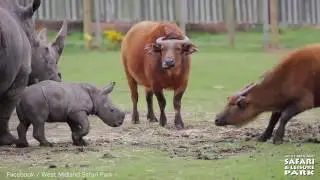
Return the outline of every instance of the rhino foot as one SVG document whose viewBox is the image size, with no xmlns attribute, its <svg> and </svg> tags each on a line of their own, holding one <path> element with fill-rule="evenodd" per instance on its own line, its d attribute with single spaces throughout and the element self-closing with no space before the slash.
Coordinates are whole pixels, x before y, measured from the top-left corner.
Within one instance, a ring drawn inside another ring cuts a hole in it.
<svg viewBox="0 0 320 180">
<path fill-rule="evenodd" d="M 45 147 L 53 147 L 53 144 L 49 142 L 42 142 L 41 141 L 40 146 Z"/>
<path fill-rule="evenodd" d="M 16 144 L 14 143 L 18 140 L 10 133 L 8 132 L 6 133 L 1 135 L 0 138 L 0 146 L 9 145 Z"/>
<path fill-rule="evenodd" d="M 78 146 L 87 146 L 88 144 L 86 141 L 81 138 L 80 138 L 76 140 L 74 138 L 73 143 L 73 145 Z"/>
<path fill-rule="evenodd" d="M 22 148 L 29 147 L 29 146 L 28 142 L 23 142 L 18 140 L 16 143 L 16 147 L 18 148 Z"/>
</svg>

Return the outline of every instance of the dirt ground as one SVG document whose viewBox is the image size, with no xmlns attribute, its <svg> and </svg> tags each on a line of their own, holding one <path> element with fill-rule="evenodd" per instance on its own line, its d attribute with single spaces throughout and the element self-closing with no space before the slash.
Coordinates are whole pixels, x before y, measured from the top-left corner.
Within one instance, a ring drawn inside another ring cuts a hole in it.
<svg viewBox="0 0 320 180">
<path fill-rule="evenodd" d="M 262 133 L 267 123 L 268 116 L 264 115 L 254 122 L 240 129 L 230 128 L 221 128 L 214 125 L 214 113 L 203 113 L 199 116 L 192 113 L 184 113 L 183 116 L 185 120 L 186 127 L 184 130 L 176 131 L 173 125 L 174 113 L 167 113 L 168 121 L 168 127 L 164 128 L 160 127 L 158 123 L 148 123 L 145 116 L 140 117 L 141 124 L 133 125 L 130 120 L 130 114 L 127 115 L 125 122 L 121 127 L 113 128 L 106 126 L 102 121 L 95 117 L 90 117 L 90 133 L 84 138 L 89 142 L 89 146 L 85 147 L 77 147 L 72 145 L 71 140 L 71 132 L 68 126 L 64 123 L 58 123 L 46 124 L 46 136 L 49 141 L 54 143 L 54 147 L 45 150 L 38 146 L 38 142 L 32 137 L 32 125 L 29 129 L 28 134 L 28 140 L 31 147 L 20 149 L 13 146 L 7 147 L 0 147 L 0 158 L 5 161 L 18 162 L 22 160 L 18 155 L 22 155 L 29 160 L 39 161 L 46 158 L 46 155 L 50 155 L 66 151 L 72 153 L 87 151 L 95 151 L 99 152 L 102 148 L 113 146 L 119 146 L 129 148 L 141 147 L 146 148 L 157 149 L 168 153 L 169 157 L 184 157 L 196 159 L 218 159 L 238 153 L 249 151 L 256 148 L 250 145 L 243 145 L 244 143 L 233 143 L 236 142 L 255 141 L 258 135 Z M 320 140 L 320 126 L 317 119 L 317 113 L 310 112 L 290 121 L 286 130 L 285 141 L 300 144 L 306 142 L 313 142 L 318 143 Z M 13 114 L 10 124 L 11 130 L 16 135 L 16 127 L 18 123 L 17 116 Z M 191 121 L 193 125 L 188 125 Z M 146 113 L 140 112 L 141 115 Z"/>
</svg>

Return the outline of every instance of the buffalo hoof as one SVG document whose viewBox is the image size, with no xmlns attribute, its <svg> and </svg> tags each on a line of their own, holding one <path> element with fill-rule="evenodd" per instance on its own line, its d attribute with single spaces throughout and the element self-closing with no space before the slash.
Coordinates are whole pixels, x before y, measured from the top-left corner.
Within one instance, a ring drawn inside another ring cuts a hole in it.
<svg viewBox="0 0 320 180">
<path fill-rule="evenodd" d="M 139 115 L 138 113 L 133 113 L 132 116 L 132 123 L 135 124 L 140 124 Z"/>
<path fill-rule="evenodd" d="M 45 143 L 40 143 L 40 146 L 45 147 L 53 147 L 53 144 L 49 142 L 43 142 Z"/>
<path fill-rule="evenodd" d="M 160 118 L 160 126 L 165 127 L 167 123 L 167 119 L 165 115 L 161 115 Z"/>
<path fill-rule="evenodd" d="M 5 133 L 7 134 L 3 134 L 0 138 L 0 146 L 9 145 L 15 144 L 17 140 L 11 133 Z"/>
<path fill-rule="evenodd" d="M 283 143 L 283 139 L 279 138 L 276 138 L 276 136 L 273 140 L 273 144 L 278 145 L 282 144 Z"/>
<path fill-rule="evenodd" d="M 178 123 L 175 123 L 175 126 L 177 130 L 181 130 L 184 129 L 184 123 L 182 122 Z"/>
<path fill-rule="evenodd" d="M 177 130 L 181 130 L 184 129 L 184 124 L 182 119 L 180 115 L 176 116 L 178 115 L 176 115 L 174 120 L 175 126 Z"/>
<path fill-rule="evenodd" d="M 28 142 L 19 142 L 19 140 L 16 144 L 17 149 L 18 148 L 22 148 L 29 147 L 29 146 Z"/>
<path fill-rule="evenodd" d="M 184 126 L 180 124 L 175 125 L 176 129 L 179 130 L 183 130 L 184 128 Z"/>
<path fill-rule="evenodd" d="M 147 117 L 148 121 L 151 122 L 158 122 L 158 120 L 155 116 L 151 117 L 153 116 L 149 117 Z"/>
<path fill-rule="evenodd" d="M 257 138 L 257 141 L 260 142 L 265 142 L 271 137 L 269 137 L 265 134 L 263 134 Z"/>
<path fill-rule="evenodd" d="M 160 120 L 160 123 L 159 123 L 161 127 L 165 127 L 167 123 Z"/>
</svg>

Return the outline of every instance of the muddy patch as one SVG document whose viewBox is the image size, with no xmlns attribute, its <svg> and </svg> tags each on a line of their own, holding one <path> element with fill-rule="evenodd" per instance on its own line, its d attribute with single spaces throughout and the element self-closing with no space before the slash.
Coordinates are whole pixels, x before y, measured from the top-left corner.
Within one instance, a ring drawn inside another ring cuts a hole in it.
<svg viewBox="0 0 320 180">
<path fill-rule="evenodd" d="M 99 153 L 103 159 L 108 158 L 116 158 L 117 155 L 112 154 L 110 150 L 114 147 L 128 148 L 132 149 L 139 148 L 154 150 L 160 150 L 167 153 L 169 157 L 183 157 L 195 159 L 210 160 L 215 160 L 220 159 L 237 154 L 255 150 L 255 145 L 249 145 L 248 141 L 256 141 L 257 137 L 262 133 L 267 125 L 266 117 L 262 117 L 248 126 L 239 129 L 231 128 L 216 127 L 213 122 L 214 114 L 206 114 L 204 119 L 199 120 L 191 113 L 184 114 L 186 129 L 177 131 L 170 120 L 174 117 L 174 113 L 168 113 L 168 126 L 165 128 L 160 127 L 158 123 L 148 123 L 145 117 L 141 116 L 141 124 L 133 125 L 128 116 L 123 126 L 116 128 L 109 127 L 96 118 L 90 118 L 90 122 L 91 128 L 89 134 L 84 139 L 89 142 L 89 146 L 85 147 L 77 147 L 72 145 L 71 138 L 71 133 L 69 128 L 65 123 L 46 124 L 46 136 L 49 141 L 54 143 L 54 147 L 39 147 L 37 142 L 32 136 L 32 126 L 27 133 L 28 140 L 31 147 L 20 149 L 13 146 L 7 147 L 0 147 L 0 156 L 4 161 L 21 162 L 27 160 L 31 163 L 48 167 L 55 168 L 54 166 L 64 166 L 64 164 L 59 164 L 58 160 L 52 160 L 55 155 L 63 155 L 63 158 L 72 158 L 75 154 L 84 157 L 88 154 L 93 153 Z M 285 143 L 295 143 L 299 144 L 308 142 L 319 143 L 320 126 L 312 122 L 305 123 L 299 120 L 295 119 L 287 125 L 285 137 Z M 17 126 L 17 120 L 15 115 L 10 122 L 12 132 L 16 135 L 15 127 Z M 266 143 L 271 143 L 272 139 Z"/>
</svg>

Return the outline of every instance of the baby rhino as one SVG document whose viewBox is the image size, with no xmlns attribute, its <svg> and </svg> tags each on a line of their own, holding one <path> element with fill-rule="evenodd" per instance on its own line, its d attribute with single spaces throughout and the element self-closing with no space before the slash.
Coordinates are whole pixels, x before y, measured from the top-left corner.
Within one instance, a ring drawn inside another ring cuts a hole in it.
<svg viewBox="0 0 320 180">
<path fill-rule="evenodd" d="M 72 132 L 72 136 L 73 144 L 79 146 L 84 146 L 88 144 L 81 138 L 87 135 L 89 131 L 88 115 L 97 115 L 103 122 L 112 127 L 117 127 L 123 124 L 125 113 L 112 104 L 109 95 L 112 91 L 115 85 L 115 81 L 108 85 L 102 90 L 100 90 L 94 86 L 86 83 L 82 83 L 78 84 L 74 83 L 58 82 L 49 80 L 45 80 L 26 88 L 16 109 L 20 123 L 17 128 L 19 138 L 16 144 L 17 147 L 25 147 L 29 146 L 26 137 L 26 133 L 31 123 L 33 126 L 33 136 L 40 144 L 40 146 L 52 146 L 52 144 L 45 139 L 45 122 L 67 122 Z"/>
</svg>

